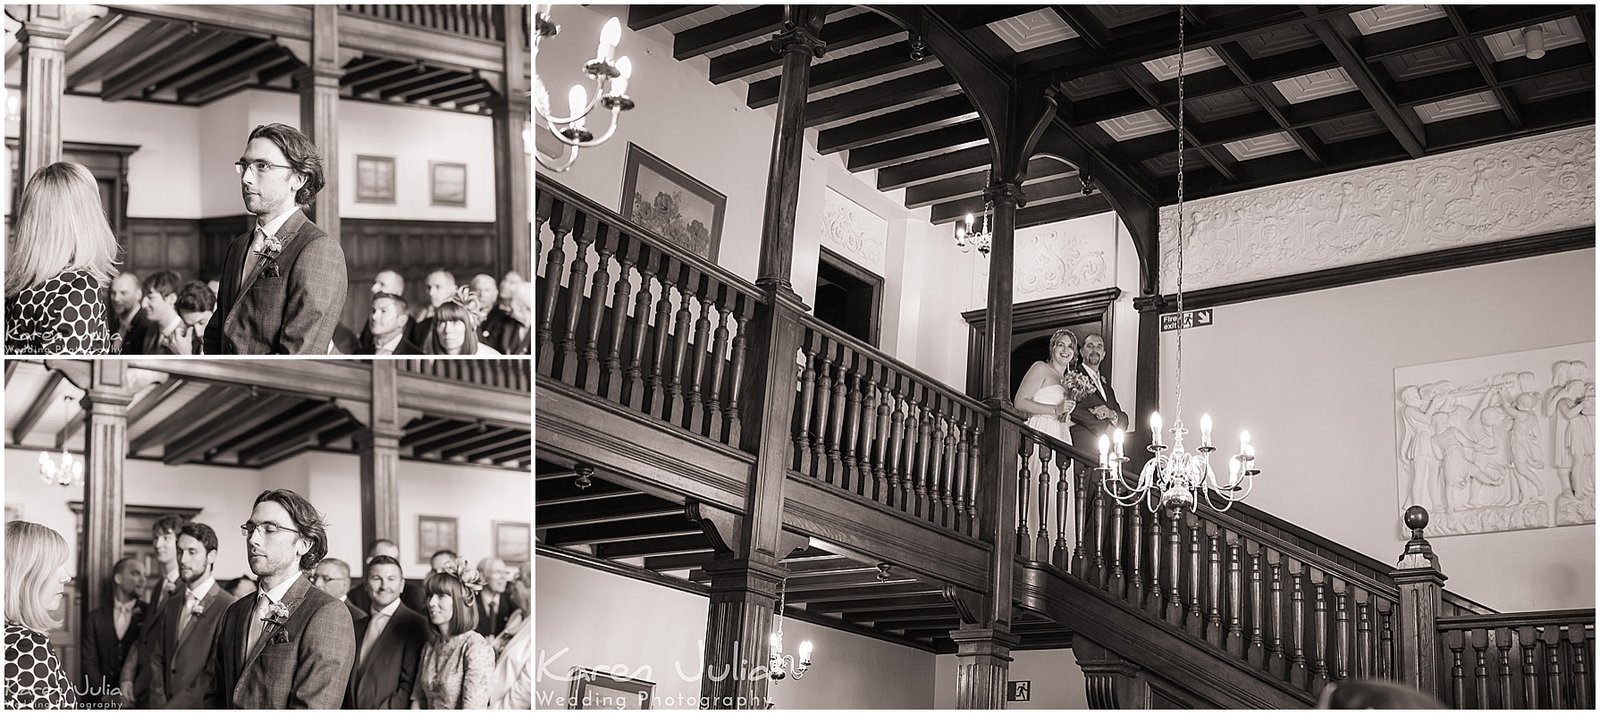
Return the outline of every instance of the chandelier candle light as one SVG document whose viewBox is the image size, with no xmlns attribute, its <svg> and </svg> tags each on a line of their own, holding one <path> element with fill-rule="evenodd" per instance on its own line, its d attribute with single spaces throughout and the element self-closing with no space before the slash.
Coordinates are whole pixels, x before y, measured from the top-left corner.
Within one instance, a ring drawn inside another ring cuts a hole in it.
<svg viewBox="0 0 1600 714">
<path fill-rule="evenodd" d="M 971 213 L 966 214 L 964 225 L 958 224 L 955 230 L 956 245 L 964 253 L 968 253 L 974 245 L 983 256 L 987 257 L 991 249 L 992 241 L 992 203 L 986 195 L 981 226 L 975 224 L 975 216 Z M 986 188 L 992 178 L 992 172 L 986 180 Z"/>
<path fill-rule="evenodd" d="M 1225 481 L 1219 480 L 1208 459 L 1216 449 L 1212 442 L 1212 421 L 1208 413 L 1201 416 L 1201 444 L 1192 453 L 1184 449 L 1184 436 L 1190 432 L 1183 426 L 1181 407 L 1182 375 L 1184 216 L 1184 64 L 1185 54 L 1184 13 L 1180 5 L 1179 16 L 1178 123 L 1177 260 L 1177 308 L 1179 316 L 1176 339 L 1176 418 L 1170 432 L 1173 437 L 1170 447 L 1162 441 L 1162 419 L 1159 412 L 1152 412 L 1149 423 L 1153 443 L 1147 448 L 1154 455 L 1142 469 L 1136 482 L 1130 484 L 1123 473 L 1125 434 L 1119 428 L 1109 438 L 1103 434 L 1098 442 L 1102 488 L 1121 506 L 1133 506 L 1143 499 L 1152 513 L 1163 507 L 1175 515 L 1185 505 L 1193 513 L 1202 499 L 1214 510 L 1225 511 L 1234 503 L 1247 497 L 1259 472 L 1254 466 L 1255 454 L 1247 431 L 1240 433 L 1240 451 L 1229 459 L 1229 474 Z"/>
<path fill-rule="evenodd" d="M 39 454 L 40 476 L 45 483 L 67 487 L 83 485 L 84 462 L 72 455 L 63 444 L 58 463 L 47 450 Z M 63 410 L 66 415 L 69 410 L 66 404 L 71 402 L 71 397 L 63 397 Z"/>
<path fill-rule="evenodd" d="M 798 660 L 792 655 L 783 654 L 783 634 L 782 629 L 785 592 L 781 590 L 776 612 L 777 626 L 769 637 L 770 652 L 768 666 L 771 679 L 775 681 L 782 680 L 790 674 L 797 680 L 801 679 L 811 666 L 813 646 L 809 640 L 802 641 L 799 646 Z"/>
<path fill-rule="evenodd" d="M 540 39 L 557 35 L 560 30 L 551 17 L 551 4 L 535 4 L 534 9 L 534 31 L 532 41 L 534 72 L 534 105 L 539 118 L 543 120 L 550 133 L 568 147 L 564 161 L 557 163 L 535 152 L 540 164 L 550 171 L 564 172 L 574 164 L 580 149 L 597 146 L 609 140 L 616 131 L 620 112 L 633 109 L 635 103 L 626 95 L 633 67 L 628 57 L 615 58 L 615 51 L 621 37 L 621 25 L 618 18 L 612 17 L 605 24 L 600 34 L 596 57 L 585 64 L 582 71 L 596 82 L 593 98 L 583 85 L 575 84 L 568 92 L 568 117 L 556 117 L 551 112 L 549 95 L 537 71 Z M 587 117 L 597 105 L 610 110 L 611 122 L 605 132 L 597 137 L 586 125 Z"/>
</svg>

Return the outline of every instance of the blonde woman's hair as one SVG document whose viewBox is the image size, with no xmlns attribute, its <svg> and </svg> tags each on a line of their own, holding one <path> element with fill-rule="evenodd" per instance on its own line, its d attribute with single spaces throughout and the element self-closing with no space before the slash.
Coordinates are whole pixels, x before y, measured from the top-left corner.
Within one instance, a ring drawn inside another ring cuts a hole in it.
<svg viewBox="0 0 1600 714">
<path fill-rule="evenodd" d="M 118 242 L 111 229 L 101 202 L 97 182 L 86 167 L 73 162 L 57 162 L 37 170 L 29 180 L 21 198 L 14 235 L 7 257 L 4 294 L 8 297 L 44 282 L 63 271 L 84 270 L 103 285 L 110 279 L 117 261 Z"/>
<path fill-rule="evenodd" d="M 35 523 L 17 520 L 5 524 L 5 619 L 40 632 L 48 632 L 62 623 L 51 613 L 45 599 L 46 590 L 54 587 L 55 571 L 68 560 L 68 549 L 64 538 L 51 528 Z"/>
</svg>

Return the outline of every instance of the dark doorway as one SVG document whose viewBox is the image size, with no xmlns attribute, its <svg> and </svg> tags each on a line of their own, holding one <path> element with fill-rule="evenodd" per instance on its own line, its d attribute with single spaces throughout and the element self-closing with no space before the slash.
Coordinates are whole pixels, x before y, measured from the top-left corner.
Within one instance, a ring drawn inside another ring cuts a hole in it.
<svg viewBox="0 0 1600 714">
<path fill-rule="evenodd" d="M 815 300 L 815 314 L 818 319 L 874 347 L 878 347 L 879 318 L 883 278 L 858 267 L 824 247 L 820 253 Z"/>
</svg>

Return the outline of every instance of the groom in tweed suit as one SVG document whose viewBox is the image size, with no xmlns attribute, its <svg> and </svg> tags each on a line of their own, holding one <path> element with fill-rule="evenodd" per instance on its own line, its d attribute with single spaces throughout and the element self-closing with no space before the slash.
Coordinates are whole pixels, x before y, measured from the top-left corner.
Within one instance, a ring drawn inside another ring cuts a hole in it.
<svg viewBox="0 0 1600 714">
<path fill-rule="evenodd" d="M 341 705 L 355 657 L 354 631 L 350 613 L 344 604 L 312 586 L 302 575 L 326 555 L 326 531 L 320 514 L 300 494 L 282 489 L 263 492 L 256 500 L 250 519 L 242 528 L 247 534 L 249 568 L 260 578 L 257 594 L 239 599 L 226 612 L 207 669 L 211 684 L 204 708 L 269 709 L 297 708 L 336 709 Z"/>
<path fill-rule="evenodd" d="M 257 126 L 250 134 L 245 154 L 235 163 L 247 212 L 255 216 L 250 231 L 232 240 L 223 263 L 215 309 L 204 336 L 205 354 L 327 354 L 347 293 L 347 272 L 340 242 L 307 219 L 299 208 L 309 205 L 324 184 L 322 162 L 316 146 L 298 130 L 280 123 Z"/>
</svg>

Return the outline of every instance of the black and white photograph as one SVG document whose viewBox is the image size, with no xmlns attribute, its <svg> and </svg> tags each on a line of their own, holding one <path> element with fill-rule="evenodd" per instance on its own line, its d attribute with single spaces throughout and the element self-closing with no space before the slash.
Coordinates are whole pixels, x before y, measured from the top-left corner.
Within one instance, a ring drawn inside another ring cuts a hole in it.
<svg viewBox="0 0 1600 714">
<path fill-rule="evenodd" d="M 6 5 L 6 144 L 10 160 L 6 226 L 5 353 L 13 355 L 528 355 L 533 300 L 530 273 L 531 53 L 527 5 L 445 5 Z"/>
<path fill-rule="evenodd" d="M 534 479 L 533 537 L 539 658 L 532 701 L 538 709 L 1593 709 L 1595 705 L 1595 9 L 1593 5 L 1012 5 L 534 5 Z"/>
</svg>

